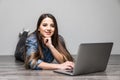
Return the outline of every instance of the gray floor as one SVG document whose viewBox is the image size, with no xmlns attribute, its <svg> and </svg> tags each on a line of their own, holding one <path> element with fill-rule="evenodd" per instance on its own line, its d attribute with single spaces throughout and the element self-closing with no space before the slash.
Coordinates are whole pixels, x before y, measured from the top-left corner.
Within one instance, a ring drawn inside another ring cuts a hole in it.
<svg viewBox="0 0 120 80">
<path fill-rule="evenodd" d="M 34 71 L 36 70 L 25 70 L 24 67 L 23 63 L 15 60 L 14 57 L 15 56 L 0 56 L 0 80 L 120 80 L 120 55 L 116 56 L 116 55 L 113 56 L 111 56 L 106 70 L 105 72 L 94 73 L 85 75 L 73 76 L 69 76 L 61 74 L 54 73 L 52 70 Z"/>
</svg>

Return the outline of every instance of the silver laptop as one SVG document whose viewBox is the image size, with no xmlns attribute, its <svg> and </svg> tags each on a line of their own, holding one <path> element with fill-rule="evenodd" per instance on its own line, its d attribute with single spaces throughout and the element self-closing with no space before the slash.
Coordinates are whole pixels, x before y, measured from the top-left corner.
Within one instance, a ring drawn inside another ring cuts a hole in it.
<svg viewBox="0 0 120 80">
<path fill-rule="evenodd" d="M 54 70 L 54 72 L 66 74 L 71 75 L 75 75 L 86 74 L 90 73 L 97 72 L 105 71 L 107 66 L 110 55 L 112 48 L 113 44 L 112 42 L 108 42 L 106 43 L 84 43 L 80 44 L 78 51 L 77 57 L 75 63 L 74 69 L 72 71 L 70 70 Z"/>
</svg>

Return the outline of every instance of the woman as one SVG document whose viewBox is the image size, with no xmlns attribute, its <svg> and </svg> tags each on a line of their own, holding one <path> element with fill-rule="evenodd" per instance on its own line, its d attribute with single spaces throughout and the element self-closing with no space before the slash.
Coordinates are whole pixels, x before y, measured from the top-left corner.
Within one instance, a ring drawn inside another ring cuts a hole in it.
<svg viewBox="0 0 120 80">
<path fill-rule="evenodd" d="M 42 14 L 39 19 L 38 21 L 36 30 L 31 34 L 28 37 L 26 41 L 26 56 L 25 65 L 27 69 L 39 70 L 43 69 L 47 70 L 62 69 L 73 69 L 74 65 L 72 56 L 70 54 L 66 48 L 64 42 L 63 38 L 59 35 L 58 34 L 58 30 L 57 23 L 55 17 L 51 14 Z M 54 59 L 60 64 L 51 63 Z"/>
</svg>

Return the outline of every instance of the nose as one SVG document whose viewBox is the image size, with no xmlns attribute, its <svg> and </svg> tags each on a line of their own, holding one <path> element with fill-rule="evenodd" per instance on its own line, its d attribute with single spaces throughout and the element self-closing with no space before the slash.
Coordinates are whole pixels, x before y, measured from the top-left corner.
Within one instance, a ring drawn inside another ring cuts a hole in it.
<svg viewBox="0 0 120 80">
<path fill-rule="evenodd" d="M 51 27 L 49 26 L 47 26 L 47 30 L 51 30 Z"/>
</svg>

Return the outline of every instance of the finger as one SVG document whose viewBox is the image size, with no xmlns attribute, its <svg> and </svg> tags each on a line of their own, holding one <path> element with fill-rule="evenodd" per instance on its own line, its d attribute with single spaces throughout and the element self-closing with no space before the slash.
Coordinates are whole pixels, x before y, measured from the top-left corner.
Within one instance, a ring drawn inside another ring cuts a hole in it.
<svg viewBox="0 0 120 80">
<path fill-rule="evenodd" d="M 48 40 L 47 38 L 45 42 L 46 42 L 47 44 Z"/>
<path fill-rule="evenodd" d="M 44 43 L 47 43 L 49 39 L 48 38 L 44 38 Z"/>
<path fill-rule="evenodd" d="M 69 67 L 66 68 L 66 70 L 73 70 L 73 68 L 69 66 Z"/>
</svg>

